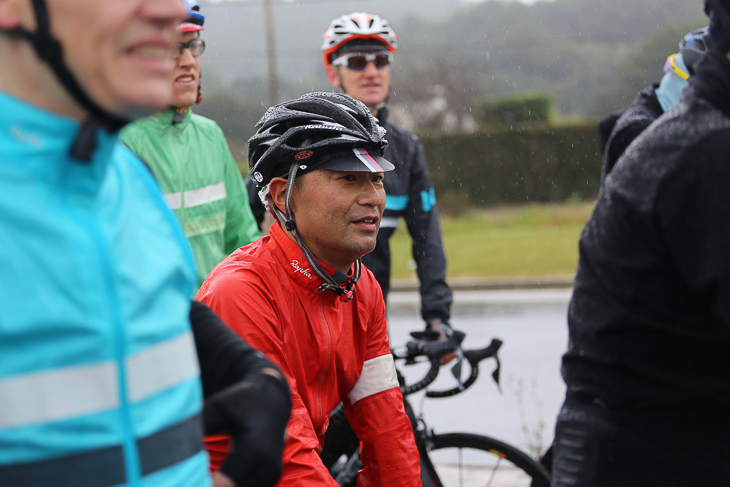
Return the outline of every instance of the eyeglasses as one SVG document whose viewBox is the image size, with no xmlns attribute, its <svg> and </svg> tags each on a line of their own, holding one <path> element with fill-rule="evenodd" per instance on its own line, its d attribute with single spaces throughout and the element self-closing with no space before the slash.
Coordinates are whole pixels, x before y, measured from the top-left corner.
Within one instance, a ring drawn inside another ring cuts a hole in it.
<svg viewBox="0 0 730 487">
<path fill-rule="evenodd" d="M 179 43 L 172 51 L 172 59 L 176 60 L 180 58 L 183 54 L 186 49 L 190 49 L 190 51 L 193 57 L 198 57 L 203 54 L 206 46 L 205 42 L 201 39 L 194 39 L 186 43 Z"/>
<path fill-rule="evenodd" d="M 360 71 L 364 70 L 369 62 L 372 61 L 377 69 L 382 69 L 390 65 L 393 60 L 393 54 L 388 51 L 380 51 L 382 52 L 366 53 L 357 52 L 349 53 L 339 57 L 332 61 L 332 65 L 338 66 L 339 65 L 344 66 L 352 70 Z"/>
</svg>

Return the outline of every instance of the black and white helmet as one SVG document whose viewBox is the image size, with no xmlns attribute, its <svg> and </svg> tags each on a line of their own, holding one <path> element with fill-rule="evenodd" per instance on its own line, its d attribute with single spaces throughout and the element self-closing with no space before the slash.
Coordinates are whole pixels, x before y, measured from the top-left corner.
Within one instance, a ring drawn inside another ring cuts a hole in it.
<svg viewBox="0 0 730 487">
<path fill-rule="evenodd" d="M 362 163 L 370 162 L 373 166 L 371 172 L 382 172 L 392 169 L 392 165 L 383 158 L 387 145 L 384 128 L 380 127 L 368 108 L 361 102 L 341 93 L 314 92 L 269 108 L 257 124 L 257 133 L 248 140 L 250 178 L 260 190 L 274 177 L 287 175 L 292 165 L 296 165 L 299 175 L 328 163 L 331 156 L 351 152 L 356 158 L 356 148 L 363 157 Z M 367 171 L 369 166 L 363 165 L 362 169 L 350 169 L 356 171 Z"/>
<path fill-rule="evenodd" d="M 341 93 L 316 92 L 270 107 L 257 124 L 257 133 L 248 140 L 250 177 L 259 190 L 259 197 L 264 205 L 291 234 L 314 272 L 322 282 L 320 290 L 330 290 L 348 301 L 352 297 L 354 287 L 360 276 L 361 265 L 359 259 L 355 263 L 353 272 L 346 284 L 340 284 L 324 270 L 298 233 L 291 205 L 291 196 L 296 176 L 318 168 L 352 172 L 380 173 L 391 170 L 395 167 L 383 157 L 388 144 L 385 138 L 385 132 L 363 103 Z M 287 177 L 287 184 L 283 211 L 269 200 L 269 184 L 273 177 Z"/>
</svg>

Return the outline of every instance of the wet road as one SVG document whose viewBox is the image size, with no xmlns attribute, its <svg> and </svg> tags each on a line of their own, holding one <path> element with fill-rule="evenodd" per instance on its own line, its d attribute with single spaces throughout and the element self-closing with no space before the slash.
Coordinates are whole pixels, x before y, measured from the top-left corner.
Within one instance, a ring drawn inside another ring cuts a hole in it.
<svg viewBox="0 0 730 487">
<path fill-rule="evenodd" d="M 479 380 L 468 390 L 452 398 L 422 400 L 423 392 L 409 396 L 416 411 L 423 411 L 427 423 L 437 432 L 468 432 L 488 435 L 511 443 L 531 453 L 546 448 L 552 440 L 556 417 L 564 396 L 565 387 L 560 376 L 560 359 L 567 345 L 567 331 L 566 318 L 570 289 L 555 290 L 487 291 L 464 291 L 455 293 L 452 326 L 466 332 L 464 348 L 480 348 L 489 344 L 493 336 L 505 341 L 499 353 L 502 362 L 501 377 L 502 394 L 497 388 L 491 377 L 495 362 L 489 359 L 481 363 Z M 418 311 L 418 296 L 414 293 L 393 293 L 389 299 L 389 317 L 392 345 L 405 343 L 410 331 L 424 329 Z M 451 364 L 442 369 L 432 388 L 444 389 L 451 388 L 455 383 L 451 373 Z M 409 367 L 400 367 L 410 382 L 420 379 L 427 369 L 423 364 Z"/>
</svg>

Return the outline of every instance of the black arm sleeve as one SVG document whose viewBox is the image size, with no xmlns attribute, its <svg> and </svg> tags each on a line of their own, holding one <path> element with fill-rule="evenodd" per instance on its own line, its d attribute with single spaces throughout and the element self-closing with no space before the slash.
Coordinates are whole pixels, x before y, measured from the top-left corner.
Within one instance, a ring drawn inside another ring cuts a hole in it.
<svg viewBox="0 0 730 487">
<path fill-rule="evenodd" d="M 278 367 L 253 348 L 227 327 L 221 319 L 209 308 L 204 304 L 193 300 L 190 312 L 190 320 L 194 336 L 201 372 L 201 378 L 204 396 L 207 399 L 214 394 L 258 371 L 263 368 L 272 368 L 279 371 Z"/>
<path fill-rule="evenodd" d="M 606 151 L 604 157 L 602 180 L 609 174 L 614 167 L 616 163 L 624 153 L 630 144 L 645 130 L 650 126 L 653 120 L 646 118 L 638 119 L 634 122 L 626 125 L 618 131 L 612 134 L 606 147 Z"/>
</svg>

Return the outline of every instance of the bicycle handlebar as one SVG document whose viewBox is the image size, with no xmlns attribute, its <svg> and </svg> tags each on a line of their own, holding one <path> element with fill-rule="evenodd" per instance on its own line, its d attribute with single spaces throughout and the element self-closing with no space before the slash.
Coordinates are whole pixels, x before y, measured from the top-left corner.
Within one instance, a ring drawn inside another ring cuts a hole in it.
<svg viewBox="0 0 730 487">
<path fill-rule="evenodd" d="M 430 363 L 430 368 L 425 377 L 421 380 L 414 384 L 401 386 L 401 390 L 404 396 L 417 392 L 423 389 L 433 382 L 438 374 L 441 358 L 447 354 L 456 351 L 465 337 L 465 333 L 454 330 L 450 337 L 443 341 L 437 341 L 438 333 L 426 332 L 414 332 L 410 334 L 416 339 L 406 343 L 405 347 L 398 347 L 390 350 L 395 359 L 404 359 L 407 365 L 416 363 L 417 357 L 426 356 Z"/>
<path fill-rule="evenodd" d="M 474 350 L 463 350 L 463 357 L 469 362 L 471 369 L 470 377 L 460 385 L 448 390 L 442 391 L 427 391 L 426 396 L 430 398 L 449 397 L 464 391 L 468 388 L 476 381 L 479 371 L 479 362 L 490 357 L 494 357 L 497 364 L 496 369 L 492 372 L 492 377 L 499 386 L 499 375 L 501 364 L 497 354 L 499 349 L 503 343 L 501 339 L 493 338 L 490 345 L 482 349 Z M 461 365 L 457 363 L 457 368 Z"/>
<path fill-rule="evenodd" d="M 427 332 L 415 332 L 410 334 L 416 339 L 407 342 L 405 346 L 393 348 L 391 352 L 395 359 L 404 359 L 406 365 L 415 364 L 418 357 L 426 357 L 430 364 L 429 370 L 422 380 L 410 385 L 402 385 L 401 390 L 404 396 L 420 391 L 432 383 L 437 377 L 440 367 L 441 358 L 448 354 L 459 350 L 461 343 L 465 337 L 465 333 L 453 329 L 450 337 L 443 341 L 437 341 L 438 334 Z M 469 363 L 471 367 L 471 372 L 469 377 L 464 383 L 445 391 L 426 391 L 426 397 L 448 397 L 464 391 L 476 381 L 479 371 L 478 362 L 493 356 L 498 364 L 492 376 L 499 386 L 500 362 L 497 353 L 503 343 L 500 339 L 493 338 L 489 346 L 482 349 L 461 351 L 463 356 Z M 461 360 L 455 367 L 460 369 Z"/>
</svg>

